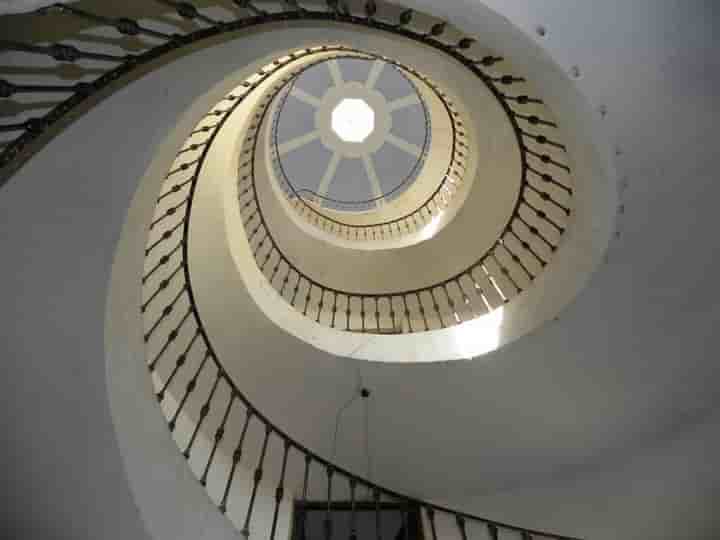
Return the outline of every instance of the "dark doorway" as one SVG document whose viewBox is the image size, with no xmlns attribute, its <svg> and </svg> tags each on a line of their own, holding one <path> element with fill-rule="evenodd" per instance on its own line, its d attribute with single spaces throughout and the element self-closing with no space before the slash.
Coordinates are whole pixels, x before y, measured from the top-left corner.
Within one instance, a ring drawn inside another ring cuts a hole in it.
<svg viewBox="0 0 720 540">
<path fill-rule="evenodd" d="M 328 502 L 316 501 L 296 501 L 292 540 L 327 540 L 328 517 L 330 522 L 330 540 L 351 540 L 352 524 L 354 520 L 356 540 L 423 540 L 419 506 L 410 504 L 386 503 L 355 502 L 354 517 L 350 501 L 339 501 L 331 503 L 328 510 Z"/>
</svg>

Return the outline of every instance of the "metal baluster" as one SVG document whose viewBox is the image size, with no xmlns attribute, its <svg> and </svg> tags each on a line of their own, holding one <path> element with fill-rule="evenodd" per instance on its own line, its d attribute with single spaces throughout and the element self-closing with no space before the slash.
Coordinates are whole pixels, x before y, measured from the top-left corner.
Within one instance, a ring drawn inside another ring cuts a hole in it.
<svg viewBox="0 0 720 540">
<path fill-rule="evenodd" d="M 352 477 L 349 482 L 350 482 L 350 504 L 351 502 L 350 511 L 350 535 L 349 540 L 357 540 L 356 507 L 356 480 Z"/>
<path fill-rule="evenodd" d="M 158 2 L 174 8 L 180 17 L 190 20 L 198 19 L 210 25 L 215 26 L 221 24 L 221 22 L 213 19 L 201 13 L 193 4 L 184 1 L 162 0 L 155 0 Z"/>
<path fill-rule="evenodd" d="M 413 333 L 412 321 L 411 323 L 410 313 L 407 302 L 406 296 L 404 295 L 403 294 L 402 299 L 404 307 L 404 313 L 408 323 L 409 333 Z"/>
<path fill-rule="evenodd" d="M 496 83 L 499 83 L 505 85 L 510 85 L 516 83 L 523 83 L 527 81 L 521 77 L 517 77 L 510 75 L 504 75 L 499 77 L 491 77 L 490 80 Z"/>
<path fill-rule="evenodd" d="M 380 499 L 380 491 L 376 488 L 373 493 L 375 513 L 376 536 L 376 540 L 382 540 L 381 516 Z"/>
<path fill-rule="evenodd" d="M 162 215 L 151 222 L 149 228 L 151 231 L 157 225 L 167 219 L 171 217 L 176 213 L 178 209 L 185 205 L 189 202 L 189 198 L 184 198 L 178 203 L 169 207 Z"/>
<path fill-rule="evenodd" d="M 338 297 L 337 293 L 333 291 L 333 304 L 332 313 L 331 328 L 335 328 L 335 324 L 337 312 L 337 301 Z"/>
<path fill-rule="evenodd" d="M 309 281 L 309 287 L 305 297 L 305 303 L 303 311 L 303 315 L 307 317 L 307 313 L 309 306 L 312 292 L 313 288 L 313 283 Z"/>
<path fill-rule="evenodd" d="M 296 270 L 297 275 L 297 279 L 295 285 L 293 289 L 293 295 L 290 304 L 295 307 L 295 302 L 299 289 L 300 283 L 302 279 L 301 274 Z"/>
<path fill-rule="evenodd" d="M 361 310 L 360 315 L 361 313 L 362 327 L 362 333 L 365 333 L 366 329 L 365 316 L 365 306 L 364 301 L 365 297 L 364 296 L 360 296 Z"/>
<path fill-rule="evenodd" d="M 156 289 L 151 295 L 141 306 L 141 312 L 144 313 L 151 302 L 164 290 L 168 287 L 173 278 L 175 278 L 180 272 L 183 267 L 183 262 L 181 261 L 175 268 L 171 274 L 166 278 L 161 281 L 158 285 Z"/>
<path fill-rule="evenodd" d="M 167 389 L 172 382 L 178 371 L 185 363 L 187 359 L 187 356 L 192 346 L 200 332 L 198 329 L 190 342 L 176 360 L 175 365 L 170 375 L 166 380 L 160 390 L 156 395 L 159 402 L 163 401 Z"/>
<path fill-rule="evenodd" d="M 211 356 L 211 352 L 208 350 L 205 354 L 203 359 L 193 376 L 187 384 L 185 392 L 178 407 L 177 407 L 169 424 L 171 432 L 175 429 L 177 420 L 189 397 L 195 389 L 197 384 L 197 380 L 208 360 Z"/>
<path fill-rule="evenodd" d="M 429 329 L 429 325 L 425 314 L 425 310 L 420 297 L 419 293 L 416 292 L 415 295 L 418 302 L 419 308 L 419 310 L 422 316 L 424 324 L 425 330 L 428 331 Z"/>
<path fill-rule="evenodd" d="M 404 10 L 399 16 L 398 23 L 393 27 L 398 28 L 403 27 L 408 25 L 412 22 L 413 14 L 413 10 L 411 9 Z"/>
<path fill-rule="evenodd" d="M 541 257 L 532 247 L 528 242 L 519 237 L 515 231 L 511 226 L 508 231 L 521 245 L 526 251 L 530 252 L 533 256 L 540 264 L 543 268 L 549 263 Z"/>
<path fill-rule="evenodd" d="M 231 470 L 228 477 L 219 509 L 224 514 L 227 510 L 227 500 L 237 466 L 242 456 L 242 449 L 244 441 L 250 421 L 254 414 L 252 409 L 248 408 L 246 414 L 245 422 L 243 428 L 239 441 L 233 453 Z"/>
<path fill-rule="evenodd" d="M 81 82 L 71 85 L 49 85 L 27 84 L 18 84 L 12 83 L 6 80 L 0 79 L 0 98 L 9 98 L 15 94 L 24 93 L 77 93 L 82 95 L 86 95 L 92 93 L 93 87 L 91 83 Z"/>
<path fill-rule="evenodd" d="M 263 17 L 268 15 L 267 12 L 255 6 L 251 0 L 232 0 L 234 4 L 235 4 L 240 8 L 249 10 L 255 16 Z"/>
<path fill-rule="evenodd" d="M 432 540 L 437 540 L 437 536 L 435 522 L 435 512 L 433 508 L 428 506 L 426 509 L 427 516 L 430 523 L 432 536 Z"/>
<path fill-rule="evenodd" d="M 264 269 L 272 255 L 272 254 L 276 249 L 275 244 L 272 238 L 273 237 L 268 236 L 270 247 L 263 258 L 263 262 L 262 263 L 259 267 L 262 273 L 263 272 L 264 274 Z"/>
<path fill-rule="evenodd" d="M 184 162 L 179 165 L 175 169 L 171 169 L 166 176 L 166 179 L 182 171 L 186 171 L 192 166 L 199 163 L 200 159 L 197 158 L 188 162 Z"/>
<path fill-rule="evenodd" d="M 546 145 L 552 146 L 559 149 L 563 151 L 567 151 L 566 146 L 545 136 L 541 134 L 536 134 L 525 131 L 521 129 L 520 131 L 521 135 L 535 141 L 538 144 L 543 145 L 548 144 Z"/>
<path fill-rule="evenodd" d="M 547 213 L 533 205 L 523 192 L 522 198 L 522 202 L 530 208 L 535 214 L 538 218 L 546 222 L 552 226 L 561 234 L 565 233 L 565 228 L 558 224 L 547 215 Z"/>
<path fill-rule="evenodd" d="M 475 39 L 469 37 L 465 37 L 460 39 L 456 45 L 451 46 L 451 49 L 458 50 L 466 50 L 470 48 L 476 41 Z"/>
<path fill-rule="evenodd" d="M 512 115 L 516 118 L 526 121 L 530 124 L 536 126 L 543 126 L 556 128 L 558 127 L 556 123 L 542 119 L 536 115 L 524 115 L 511 110 Z"/>
<path fill-rule="evenodd" d="M 179 299 L 187 290 L 187 286 L 188 285 L 184 284 L 169 304 L 164 308 L 159 317 L 149 330 L 144 336 L 144 341 L 147 343 L 161 323 L 171 314 L 174 309 L 175 305 Z"/>
<path fill-rule="evenodd" d="M 379 334 L 380 331 L 380 315 L 378 305 L 378 298 L 373 296 L 375 305 L 375 311 L 376 329 Z"/>
<path fill-rule="evenodd" d="M 20 123 L 8 124 L 0 125 L 0 132 L 7 132 L 20 131 L 31 130 L 32 127 L 35 126 L 35 122 L 42 122 L 42 120 L 34 118 Z M 39 130 L 42 130 L 41 126 Z"/>
<path fill-rule="evenodd" d="M 61 5 L 55 4 L 55 5 L 44 8 L 39 11 L 41 14 L 56 10 L 60 13 L 65 13 L 96 22 L 115 27 L 119 33 L 129 36 L 134 36 L 140 34 L 144 34 L 148 36 L 169 40 L 173 38 L 171 35 L 146 28 L 142 26 L 134 20 L 127 18 L 121 18 L 115 19 L 99 15 L 68 5 Z"/>
<path fill-rule="evenodd" d="M 535 157 L 540 160 L 543 164 L 550 165 L 560 168 L 564 170 L 568 173 L 572 172 L 567 165 L 561 163 L 554 159 L 548 154 L 541 154 L 531 149 L 526 146 L 523 146 L 523 150 L 527 153 Z"/>
<path fill-rule="evenodd" d="M 326 465 L 327 485 L 327 497 L 326 516 L 324 522 L 325 540 L 331 540 L 332 536 L 332 521 L 331 517 L 332 495 L 332 479 L 334 471 L 332 465 Z"/>
<path fill-rule="evenodd" d="M 479 59 L 471 61 L 477 65 L 481 65 L 485 67 L 490 67 L 499 62 L 503 61 L 503 57 L 497 57 L 489 55 Z"/>
<path fill-rule="evenodd" d="M 141 282 L 143 286 L 147 281 L 158 269 L 167 264 L 172 256 L 182 248 L 183 242 L 181 241 L 173 248 L 162 256 L 160 258 L 156 264 L 145 274 L 143 276 Z"/>
<path fill-rule="evenodd" d="M 527 170 L 531 172 L 545 182 L 550 183 L 566 191 L 570 196 L 573 192 L 572 188 L 558 181 L 551 175 L 547 173 L 542 173 L 536 169 L 529 165 L 528 164 Z"/>
<path fill-rule="evenodd" d="M 318 309 L 316 318 L 316 322 L 319 323 L 322 310 L 322 309 L 324 305 L 323 300 L 324 302 L 325 289 L 321 287 L 321 296 L 320 300 L 318 304 Z"/>
<path fill-rule="evenodd" d="M 442 22 L 437 23 L 433 24 L 429 31 L 422 36 L 426 39 L 433 38 L 437 38 L 441 36 L 445 31 L 448 23 Z"/>
<path fill-rule="evenodd" d="M 292 271 L 293 271 L 291 266 L 287 265 L 287 271 L 284 276 L 282 281 L 282 285 L 280 291 L 280 295 L 283 296 L 284 294 L 285 289 L 289 281 L 290 276 Z"/>
<path fill-rule="evenodd" d="M 503 94 L 501 95 L 504 100 L 514 101 L 521 105 L 532 104 L 538 104 L 542 105 L 543 103 L 542 99 L 533 98 L 526 95 L 511 95 Z"/>
<path fill-rule="evenodd" d="M 440 307 L 434 294 L 434 290 L 432 287 L 429 291 L 433 302 L 433 308 L 436 313 L 441 326 L 441 328 L 446 328 L 442 315 L 440 311 Z"/>
<path fill-rule="evenodd" d="M 474 308 L 471 301 L 470 297 L 463 286 L 461 281 L 459 278 L 456 282 L 463 297 L 463 301 L 470 311 L 473 318 L 478 316 L 478 312 Z M 469 277 L 472 279 L 472 276 Z"/>
<path fill-rule="evenodd" d="M 522 269 L 529 279 L 531 281 L 533 281 L 535 277 L 528 269 L 517 254 L 511 250 L 503 238 L 499 239 L 499 245 L 501 245 L 510 256 L 513 261 Z"/>
<path fill-rule="evenodd" d="M 488 280 L 494 288 L 500 297 L 503 303 L 507 303 L 509 300 L 499 285 L 496 279 L 490 274 L 485 265 L 486 264 L 481 264 L 480 267 Z"/>
<path fill-rule="evenodd" d="M 456 521 L 461 534 L 461 540 L 468 540 L 468 538 L 466 528 L 465 519 L 464 517 L 460 515 L 456 515 Z"/>
<path fill-rule="evenodd" d="M 253 486 L 248 508 L 241 534 L 247 538 L 249 537 L 250 533 L 249 529 L 257 493 L 258 487 L 262 479 L 264 461 L 266 456 L 269 437 L 272 431 L 270 426 L 268 423 L 265 428 L 265 433 L 260 457 L 256 468 L 254 472 L 253 481 Z"/>
<path fill-rule="evenodd" d="M 455 308 L 455 302 L 452 298 L 448 290 L 446 282 L 441 285 L 444 292 L 449 306 L 453 314 L 454 319 L 456 324 L 461 324 L 462 320 L 459 313 Z"/>
<path fill-rule="evenodd" d="M 402 524 L 404 531 L 404 540 L 410 540 L 410 532 L 409 530 L 410 524 L 408 507 L 407 502 L 401 511 Z"/>
<path fill-rule="evenodd" d="M 183 453 L 185 458 L 189 459 L 192 447 L 196 439 L 197 435 L 210 411 L 211 405 L 216 391 L 223 374 L 222 370 L 218 368 L 215 381 L 214 382 L 211 390 L 206 401 L 201 408 L 198 420 L 197 420 L 192 434 Z"/>
<path fill-rule="evenodd" d="M 207 477 L 215 455 L 216 451 L 224 436 L 225 428 L 230 413 L 233 405 L 238 396 L 231 385 L 230 392 L 230 398 L 229 400 L 220 424 L 215 433 L 214 438 L 213 446 L 210 453 L 202 474 L 200 481 L 201 485 L 205 486 L 207 482 Z M 229 380 L 228 383 L 230 385 Z"/>
<path fill-rule="evenodd" d="M 336 16 L 340 14 L 340 11 L 339 0 L 326 0 L 326 5 L 328 9 L 328 11 L 332 13 Z"/>
<path fill-rule="evenodd" d="M 562 211 L 569 216 L 571 212 L 570 208 L 566 206 L 555 200 L 549 192 L 539 190 L 529 182 L 525 182 L 525 186 L 529 189 L 536 193 L 539 198 L 544 201 L 551 203 Z"/>
<path fill-rule="evenodd" d="M 275 506 L 273 515 L 273 519 L 271 527 L 270 540 L 274 540 L 276 532 L 280 505 L 284 494 L 284 484 L 288 455 L 290 447 L 290 441 L 285 438 L 284 445 L 281 472 L 279 483 L 275 495 Z"/>
<path fill-rule="evenodd" d="M 122 56 L 89 52 L 70 45 L 56 43 L 46 46 L 37 45 L 7 40 L 0 40 L 0 49 L 11 50 L 33 54 L 39 54 L 49 56 L 59 62 L 74 62 L 80 59 L 87 59 L 101 61 L 121 63 L 131 58 L 131 55 Z"/>
<path fill-rule="evenodd" d="M 192 312 L 192 306 L 190 306 L 181 320 L 172 331 L 168 333 L 168 336 L 160 351 L 155 356 L 148 366 L 149 370 L 153 372 L 160 358 L 165 352 L 169 346 L 173 343 L 178 336 L 182 327 L 189 317 Z M 200 333 L 199 329 L 196 329 L 195 333 L 186 351 L 190 349 L 189 348 L 199 335 Z"/>
<path fill-rule="evenodd" d="M 512 285 L 516 289 L 516 293 L 518 294 L 523 291 L 520 286 L 516 282 L 513 278 L 508 268 L 504 266 L 498 258 L 496 254 L 498 243 L 493 251 L 489 254 L 488 258 L 492 258 L 500 269 L 501 272 L 505 277 Z"/>
<path fill-rule="evenodd" d="M 283 0 L 283 3 L 287 6 L 288 10 L 289 11 L 293 11 L 301 13 L 301 14 L 306 12 L 306 10 L 301 6 L 299 4 L 298 0 Z"/>
<path fill-rule="evenodd" d="M 301 540 L 305 540 L 307 535 L 306 533 L 307 511 L 307 498 L 310 466 L 312 458 L 309 454 L 305 454 L 305 463 L 303 479 L 303 483 L 302 498 L 304 511 L 300 514 L 299 519 L 300 523 L 299 524 L 300 536 Z"/>
<path fill-rule="evenodd" d="M 278 255 L 278 258 L 274 267 L 273 266 L 273 271 L 270 278 L 270 282 L 271 284 L 274 280 L 277 274 L 279 269 L 282 262 L 282 257 Z"/>
<path fill-rule="evenodd" d="M 539 229 L 533 225 L 529 223 L 518 213 L 516 217 L 528 230 L 532 235 L 540 239 L 552 252 L 556 251 L 558 246 L 554 244 L 544 237 Z"/>
<path fill-rule="evenodd" d="M 393 296 L 388 296 L 387 298 L 389 306 L 389 317 L 390 315 L 393 331 L 395 331 L 397 327 L 396 314 L 392 300 Z"/>
</svg>

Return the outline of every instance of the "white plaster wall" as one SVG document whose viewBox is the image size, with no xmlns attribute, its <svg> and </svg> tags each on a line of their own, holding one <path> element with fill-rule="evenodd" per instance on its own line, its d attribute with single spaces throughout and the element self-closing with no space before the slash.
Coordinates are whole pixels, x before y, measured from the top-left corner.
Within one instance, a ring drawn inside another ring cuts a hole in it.
<svg viewBox="0 0 720 540">
<path fill-rule="evenodd" d="M 679 538 L 698 540 L 715 540 L 720 532 L 720 516 L 717 512 L 717 502 L 720 495 L 720 472 L 716 466 L 717 456 L 720 452 L 720 410 L 689 417 L 687 424 L 674 431 L 671 436 L 655 441 L 655 445 L 601 466 L 590 466 L 579 475 L 572 471 L 559 472 L 538 485 L 465 499 L 453 498 L 445 501 L 450 507 L 508 522 L 521 523 L 526 527 L 556 531 L 593 540 L 673 540 Z M 440 517 L 437 521 L 438 540 L 461 540 L 453 521 Z M 470 538 L 487 538 L 484 528 L 470 525 L 467 532 Z M 510 534 L 501 538 L 516 538 Z"/>
<path fill-rule="evenodd" d="M 706 44 L 712 19 L 698 7 L 713 8 L 702 3 L 640 2 L 573 3 L 498 2 L 494 4 L 530 34 L 537 22 L 549 21 L 549 38 L 543 45 L 566 69 L 576 60 L 585 73 L 578 86 L 595 106 L 610 98 L 609 120 L 628 154 L 648 157 L 625 162 L 624 168 L 641 179 L 627 196 L 644 202 L 624 224 L 632 240 L 614 247 L 611 265 L 567 320 L 555 325 L 541 341 L 545 367 L 576 385 L 543 385 L 543 371 L 522 369 L 533 385 L 520 378 L 497 378 L 497 370 L 467 366 L 430 372 L 432 383 L 417 388 L 417 393 L 451 392 L 442 381 L 452 381 L 452 393 L 493 391 L 482 382 L 489 379 L 536 409 L 556 402 L 567 406 L 567 422 L 583 424 L 590 445 L 594 435 L 623 455 L 631 444 L 593 419 L 587 400 L 607 419 L 634 426 L 632 432 L 652 432 L 655 415 L 685 425 L 690 414 L 711 404 L 717 382 L 714 299 L 709 295 L 717 266 L 708 247 L 712 236 L 686 243 L 688 232 L 712 231 L 714 169 L 709 167 L 715 110 L 707 106 L 711 79 L 702 78 L 684 107 L 671 108 L 683 98 L 688 78 L 675 71 L 665 80 L 655 62 L 642 63 L 641 76 L 632 77 L 640 58 L 681 58 L 667 68 L 710 78 L 711 70 L 702 70 L 678 43 Z M 161 84 L 156 80 L 153 103 L 143 94 L 123 116 L 128 122 L 141 117 L 147 126 L 158 124 L 159 131 L 139 130 L 136 137 L 106 131 L 108 108 L 90 114 L 29 164 L 2 192 L 3 246 L 4 250 L 2 296 L 14 310 L 3 328 L 3 351 L 7 357 L 4 395 L 11 396 L 5 424 L 16 429 L 9 450 L 16 507 L 12 518 L 33 521 L 29 536 L 42 537 L 66 533 L 75 538 L 136 538 L 144 535 L 123 483 L 103 394 L 101 325 L 112 250 L 136 184 L 163 136 L 160 127 L 174 124 L 181 106 L 164 98 L 164 89 L 174 95 L 178 85 Z M 641 448 L 636 459 L 603 482 L 613 485 L 595 499 L 599 483 L 576 481 L 577 489 L 525 492 L 494 502 L 492 512 L 523 520 L 514 508 L 526 508 L 529 520 L 589 518 L 588 529 L 607 533 L 605 518 L 632 521 L 648 537 L 662 537 L 668 529 L 688 538 L 716 538 L 713 508 L 718 486 L 712 474 L 717 453 L 711 436 L 699 435 L 695 442 L 672 449 L 677 459 L 654 459 L 656 440 Z M 426 460 L 426 484 L 456 485 L 455 462 L 475 487 L 484 485 L 459 456 L 433 455 L 444 468 Z M 501 396 L 493 394 L 470 412 L 482 438 L 503 450 L 503 440 L 489 432 L 482 412 Z M 483 23 L 482 11 L 463 11 L 469 0 L 452 2 L 455 21 L 469 27 Z M 544 424 L 530 433 L 510 422 L 532 447 L 538 437 L 557 433 Z M 509 371 L 534 349 L 528 346 L 514 349 L 515 358 L 496 359 Z M 470 443 L 452 439 L 446 423 L 428 419 L 448 446 Z M 644 487 L 636 495 L 618 489 L 621 478 L 639 478 Z M 679 138 L 688 152 L 680 164 L 668 153 Z M 690 177 L 689 189 L 675 190 L 662 170 L 677 178 Z M 183 84 L 201 94 L 208 81 L 184 77 Z M 391 454 L 380 475 L 399 482 Z M 650 95 L 650 86 L 671 90 L 656 99 L 639 100 L 636 94 Z M 684 279 L 677 283 L 678 267 L 665 255 L 669 245 L 682 265 Z M 616 497 L 623 510 L 604 514 L 601 504 Z M 425 418 L 431 409 L 411 400 L 414 412 Z M 572 517 L 572 499 L 581 499 L 584 510 Z M 656 508 L 664 509 L 672 525 L 657 519 Z M 618 39 L 607 41 L 607 28 L 614 28 Z M 86 164 L 88 153 L 107 158 Z M 163 518 L 178 518 L 170 504 Z M 672 208 L 688 209 L 668 220 Z M 451 9 L 425 1 L 427 9 Z M 665 32 L 660 41 L 647 26 Z M 604 322 L 589 333 L 590 320 Z M 622 79 L 624 92 L 616 92 L 617 77 Z M 632 337 L 617 327 L 632 325 Z M 633 303 L 617 302 L 634 292 Z M 616 291 L 611 300 L 602 301 L 608 290 Z M 630 258 L 641 247 L 644 259 Z M 409 458 L 404 438 L 402 462 Z M 179 100 L 188 106 L 191 96 L 180 96 Z M 634 55 L 628 54 L 628 42 L 634 43 Z M 68 497 L 67 486 L 80 487 Z M 373 381 L 382 384 L 387 371 Z M 147 437 L 159 435 L 149 428 Z"/>
</svg>

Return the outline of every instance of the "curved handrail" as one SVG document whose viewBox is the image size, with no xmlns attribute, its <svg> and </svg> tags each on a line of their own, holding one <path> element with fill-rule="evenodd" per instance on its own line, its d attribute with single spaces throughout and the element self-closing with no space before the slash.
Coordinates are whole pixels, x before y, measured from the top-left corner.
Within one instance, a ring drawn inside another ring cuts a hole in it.
<svg viewBox="0 0 720 540">
<path fill-rule="evenodd" d="M 459 531 L 466 538 L 466 520 L 486 524 L 491 538 L 497 539 L 499 530 L 517 531 L 526 539 L 534 535 L 561 540 L 575 540 L 570 537 L 528 529 L 476 516 L 412 498 L 382 487 L 334 465 L 293 439 L 255 408 L 227 374 L 217 358 L 195 303 L 190 277 L 187 239 L 194 194 L 198 178 L 197 173 L 158 196 L 163 212 L 152 223 L 150 232 L 158 237 L 147 244 L 146 257 L 156 257 L 158 248 L 177 235 L 182 234 L 180 242 L 157 259 L 143 277 L 144 287 L 156 286 L 143 302 L 142 311 L 148 316 L 157 316 L 143 336 L 147 344 L 156 342 L 161 327 L 177 313 L 179 302 L 184 298 L 188 305 L 148 366 L 154 372 L 159 362 L 186 333 L 185 328 L 194 323 L 189 342 L 177 358 L 174 369 L 158 392 L 158 398 L 162 402 L 175 374 L 189 363 L 188 356 L 199 339 L 205 348 L 200 365 L 188 382 L 184 395 L 168 422 L 173 432 L 180 414 L 195 390 L 203 370 L 214 369 L 214 381 L 183 454 L 189 460 L 193 455 L 193 446 L 211 409 L 220 405 L 217 390 L 221 382 L 229 388 L 229 398 L 214 436 L 211 452 L 200 481 L 205 483 L 217 449 L 222 439 L 232 407 L 237 402 L 245 407 L 245 422 L 243 433 L 232 457 L 232 464 L 219 508 L 226 513 L 229 490 L 242 455 L 242 444 L 250 420 L 257 419 L 264 427 L 264 441 L 252 483 L 252 493 L 245 516 L 242 534 L 249 536 L 253 511 L 270 437 L 277 437 L 284 447 L 282 471 L 275 495 L 275 506 L 270 538 L 275 538 L 280 503 L 283 499 L 286 465 L 291 452 L 299 453 L 305 464 L 305 495 L 310 466 L 321 466 L 327 478 L 329 517 L 332 480 L 336 474 L 349 482 L 353 499 L 357 485 L 369 489 L 377 503 L 382 496 L 414 503 L 424 508 L 431 525 L 433 540 L 437 540 L 434 523 L 436 512 L 454 517 Z M 231 22 L 217 21 L 205 15 L 189 2 L 166 1 L 185 19 L 197 20 L 210 26 L 187 35 L 165 34 L 145 27 L 130 19 L 112 19 L 66 6 L 59 7 L 62 12 L 112 26 L 124 35 L 148 34 L 168 41 L 137 56 L 115 56 L 84 51 L 65 45 L 38 46 L 4 41 L 4 47 L 49 56 L 66 62 L 85 57 L 119 64 L 91 83 L 80 83 L 67 87 L 15 84 L 4 81 L 0 84 L 0 96 L 9 97 L 15 93 L 68 91 L 71 95 L 45 115 L 16 125 L 0 126 L 3 131 L 22 132 L 0 153 L 0 167 L 18 163 L 32 153 L 31 143 L 47 132 L 49 128 L 90 97 L 139 66 L 189 44 L 220 34 L 276 21 L 309 18 L 320 21 L 344 21 L 403 35 L 446 51 L 455 56 L 460 48 L 467 48 L 465 39 L 455 47 L 438 41 L 443 32 L 442 23 L 435 24 L 427 34 L 406 28 L 412 20 L 411 12 L 403 12 L 397 25 L 379 21 L 374 2 L 368 0 L 364 17 L 348 14 L 338 1 L 328 1 L 329 12 L 312 12 L 298 7 L 296 0 L 285 2 L 292 8 L 284 13 L 267 14 L 246 0 L 236 0 L 237 5 L 254 13 L 253 17 Z M 225 98 L 232 105 L 226 110 L 212 111 L 214 126 L 202 126 L 202 132 L 208 134 L 208 140 L 198 145 L 202 154 L 194 161 L 195 171 L 199 170 L 212 142 L 229 116 L 250 92 L 254 91 L 260 83 L 249 83 L 244 94 Z M 161 309 L 156 310 L 158 300 L 171 293 L 175 295 Z M 167 201 L 177 195 L 186 197 L 179 203 L 167 207 Z M 170 269 L 170 260 L 182 256 L 179 266 Z M 271 72 L 258 74 L 262 82 Z M 171 184 L 177 170 L 168 174 Z M 189 165 L 178 170 L 191 170 Z M 170 273 L 160 274 L 166 267 Z"/>
</svg>

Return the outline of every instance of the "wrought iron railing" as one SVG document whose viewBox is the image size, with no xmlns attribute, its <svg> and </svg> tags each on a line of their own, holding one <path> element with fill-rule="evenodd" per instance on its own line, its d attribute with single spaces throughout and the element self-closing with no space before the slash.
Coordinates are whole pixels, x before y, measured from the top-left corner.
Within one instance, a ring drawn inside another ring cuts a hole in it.
<svg viewBox="0 0 720 540">
<path fill-rule="evenodd" d="M 225 370 L 215 351 L 195 302 L 188 256 L 188 233 L 196 185 L 207 151 L 230 114 L 278 68 L 290 64 L 312 50 L 295 54 L 266 71 L 259 72 L 238 94 L 227 96 L 221 107 L 210 112 L 193 133 L 203 138 L 182 150 L 178 166 L 170 172 L 159 199 L 146 250 L 142 311 L 146 322 L 144 339 L 158 399 L 184 455 L 220 511 L 235 516 L 243 535 L 261 534 L 275 540 L 281 503 L 286 499 L 287 478 L 292 469 L 302 470 L 301 497 L 307 500 L 309 485 L 319 472 L 326 492 L 325 539 L 332 539 L 333 501 L 340 489 L 349 494 L 351 514 L 359 497 L 371 500 L 378 512 L 383 501 L 397 501 L 401 508 L 421 508 L 428 522 L 427 534 L 437 540 L 436 522 L 440 519 L 451 519 L 458 539 L 467 540 L 480 526 L 487 537 L 496 540 L 506 533 L 520 534 L 524 539 L 537 538 L 571 539 L 565 536 L 520 527 L 465 513 L 402 495 L 341 468 L 308 449 L 268 419 L 246 397 Z M 470 58 L 462 53 L 473 45 L 468 37 L 449 44 L 442 41 L 447 27 L 440 21 L 427 28 L 413 27 L 413 12 L 404 10 L 393 20 L 386 20 L 373 0 L 366 1 L 361 13 L 351 12 L 344 2 L 329 0 L 325 11 L 301 7 L 296 0 L 285 0 L 285 10 L 270 14 L 249 1 L 234 1 L 248 16 L 222 21 L 208 15 L 188 2 L 163 1 L 184 19 L 203 26 L 188 33 L 163 32 L 127 17 L 105 17 L 80 7 L 57 6 L 47 10 L 112 28 L 124 36 L 146 35 L 162 42 L 137 54 L 113 55 L 62 44 L 39 44 L 4 40 L 0 44 L 5 49 L 46 56 L 63 63 L 87 59 L 110 64 L 110 68 L 92 81 L 67 85 L 0 83 L 0 96 L 5 99 L 22 94 L 70 94 L 45 114 L 18 122 L 0 125 L 0 130 L 12 135 L 5 142 L 0 159 L 5 178 L 32 153 L 64 118 L 114 83 L 130 76 L 138 67 L 191 44 L 225 33 L 232 34 L 271 22 L 307 19 L 358 24 L 382 32 L 391 32 L 442 50 L 474 71 L 501 101 L 517 134 L 523 157 L 524 191 L 517 204 L 535 212 L 536 219 L 550 222 L 549 216 L 529 202 L 525 191 L 542 189 L 529 186 L 528 175 L 571 192 L 569 187 L 553 178 L 543 167 L 553 165 L 564 170 L 566 166 L 544 153 L 526 147 L 530 139 L 541 146 L 552 143 L 549 138 L 520 129 L 518 121 L 533 126 L 554 126 L 551 122 L 512 109 L 510 103 L 522 105 L 532 102 L 529 97 L 505 95 L 496 85 L 512 85 L 517 79 L 507 75 L 495 77 L 481 70 L 497 62 L 496 57 Z M 268 531 L 254 531 L 253 519 L 271 447 L 279 448 L 278 476 L 272 499 L 272 520 Z M 240 476 L 251 424 L 259 424 L 262 434 L 247 497 L 241 502 L 231 494 Z M 554 249 L 556 244 L 543 237 L 538 226 L 525 222 L 530 235 L 542 238 Z M 504 234 L 517 234 L 508 228 Z"/>
<path fill-rule="evenodd" d="M 257 184 L 256 167 L 257 146 L 263 121 L 274 98 L 275 93 L 265 99 L 258 115 L 260 119 L 251 125 L 246 135 L 242 154 L 247 157 L 241 164 L 239 174 L 240 207 L 247 235 L 258 265 L 279 294 L 292 306 L 306 316 L 329 327 L 352 332 L 385 333 L 410 333 L 445 328 L 477 318 L 505 304 L 528 287 L 547 265 L 558 246 L 569 216 L 571 187 L 550 175 L 550 168 L 558 168 L 568 174 L 570 168 L 548 154 L 541 154 L 526 141 L 553 146 L 564 152 L 565 147 L 543 134 L 534 134 L 519 127 L 515 118 L 537 118 L 512 109 L 503 101 L 517 138 L 522 164 L 523 178 L 513 211 L 502 232 L 491 247 L 476 258 L 472 264 L 453 275 L 436 281 L 430 285 L 406 290 L 362 291 L 328 286 L 303 269 L 303 261 L 288 256 L 266 220 Z M 348 234 L 344 224 L 326 220 L 316 208 L 310 208 L 307 212 L 317 225 L 340 234 Z M 355 227 L 354 234 L 377 239 L 387 238 L 381 231 L 389 224 L 383 224 L 379 227 Z M 427 203 L 441 212 L 448 203 L 444 190 L 433 194 Z M 480 71 L 479 80 L 491 85 L 498 99 L 507 99 L 494 85 L 493 78 Z M 403 218 L 390 224 L 400 229 L 397 234 L 414 232 Z M 537 180 L 562 186 L 564 196 L 540 186 Z M 436 214 L 428 209 L 425 221 L 414 215 L 418 231 Z M 453 160 L 444 179 L 452 179 L 457 161 Z M 536 124 L 556 128 L 554 122 L 538 118 Z M 494 79 L 518 82 L 522 79 L 504 75 Z M 310 207 L 297 195 L 296 204 L 301 208 Z M 521 97 L 519 102 L 537 104 L 538 100 Z M 458 149 L 459 159 L 464 159 L 463 151 Z"/>
</svg>

